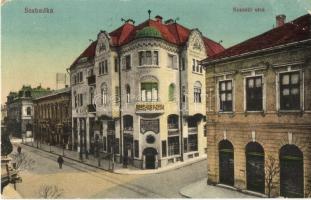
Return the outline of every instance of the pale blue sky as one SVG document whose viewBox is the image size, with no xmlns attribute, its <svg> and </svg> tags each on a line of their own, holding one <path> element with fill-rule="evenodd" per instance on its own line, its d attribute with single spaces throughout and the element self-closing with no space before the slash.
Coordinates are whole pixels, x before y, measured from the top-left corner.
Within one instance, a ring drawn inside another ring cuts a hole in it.
<svg viewBox="0 0 311 200">
<path fill-rule="evenodd" d="M 89 43 L 89 39 L 95 40 L 99 30 L 111 31 L 122 25 L 121 18 L 132 18 L 139 24 L 148 18 L 147 10 L 152 9 L 151 16 L 162 15 L 164 19 L 180 17 L 179 23 L 190 28 L 197 28 L 206 36 L 218 42 L 222 39 L 224 47 L 229 47 L 251 37 L 271 29 L 275 23 L 275 16 L 284 13 L 289 21 L 307 13 L 307 9 L 311 11 L 311 0 L 210 0 L 87 0 L 12 0 L 1 6 L 1 19 L 2 25 L 1 29 L 2 43 L 1 68 L 2 78 L 2 100 L 7 95 L 10 90 L 17 90 L 24 84 L 30 84 L 35 87 L 40 83 L 45 87 L 55 88 L 55 72 L 64 72 Z M 54 8 L 54 14 L 30 14 L 24 13 L 25 7 L 32 8 Z M 233 12 L 234 7 L 243 8 L 247 7 L 256 8 L 264 8 L 265 12 L 258 13 L 254 12 L 247 13 Z"/>
</svg>

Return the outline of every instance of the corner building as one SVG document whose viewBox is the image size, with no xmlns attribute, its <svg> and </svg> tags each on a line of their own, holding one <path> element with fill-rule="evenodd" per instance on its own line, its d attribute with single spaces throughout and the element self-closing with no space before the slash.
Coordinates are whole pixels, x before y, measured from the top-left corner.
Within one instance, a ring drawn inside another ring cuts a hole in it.
<svg viewBox="0 0 311 200">
<path fill-rule="evenodd" d="M 103 157 L 113 154 L 116 160 L 126 165 L 131 165 L 143 169 L 149 169 L 158 168 L 172 163 L 206 155 L 206 138 L 204 132 L 206 106 L 205 91 L 205 75 L 203 67 L 199 65 L 198 61 L 222 51 L 223 47 L 217 43 L 203 36 L 199 30 L 195 29 L 191 30 L 171 20 L 162 23 L 162 16 L 157 16 L 154 20 L 150 19 L 136 26 L 131 19 L 125 21 L 123 25 L 112 32 L 100 31 L 96 39 L 74 62 L 70 68 L 73 108 L 72 112 L 73 122 L 72 140 L 73 148 L 80 152 L 82 158 L 90 153 Z"/>
<path fill-rule="evenodd" d="M 308 197 L 311 193 L 311 83 L 311 18 L 309 14 L 300 17 L 288 23 L 284 23 L 285 15 L 277 16 L 277 27 L 234 46 L 216 55 L 201 61 L 206 68 L 206 82 L 208 94 L 207 101 L 207 114 L 208 182 L 212 184 L 225 184 L 239 189 L 269 195 L 269 186 L 267 180 L 269 173 L 275 170 L 276 174 L 273 178 L 272 196 L 295 197 Z M 275 167 L 269 167 L 273 162 Z"/>
</svg>

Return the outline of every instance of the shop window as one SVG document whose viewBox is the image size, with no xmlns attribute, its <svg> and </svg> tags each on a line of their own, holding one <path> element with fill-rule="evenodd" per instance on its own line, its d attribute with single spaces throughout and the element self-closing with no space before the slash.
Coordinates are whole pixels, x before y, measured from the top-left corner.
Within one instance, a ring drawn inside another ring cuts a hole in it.
<svg viewBox="0 0 311 200">
<path fill-rule="evenodd" d="M 198 149 L 198 135 L 196 134 L 190 134 L 192 135 L 188 135 L 188 145 L 189 151 L 197 151 Z"/>
<path fill-rule="evenodd" d="M 140 141 L 136 140 L 134 142 L 134 147 L 135 153 L 134 151 L 135 157 L 139 157 L 139 142 Z"/>
<path fill-rule="evenodd" d="M 181 152 L 179 152 L 180 147 L 179 140 L 179 136 L 170 136 L 172 137 L 168 137 L 168 155 L 170 156 L 177 155 Z"/>
<path fill-rule="evenodd" d="M 145 102 L 158 101 L 158 84 L 156 83 L 141 83 L 141 101 Z"/>
<path fill-rule="evenodd" d="M 299 110 L 300 108 L 300 76 L 299 72 L 287 72 L 289 73 L 284 73 L 280 74 L 280 109 L 283 110 Z"/>
<path fill-rule="evenodd" d="M 262 82 L 262 77 L 260 76 L 255 76 L 257 77 L 252 77 L 246 78 L 246 101 L 247 111 L 260 111 L 264 108 L 262 106 L 263 104 L 262 100 L 263 101 Z"/>
<path fill-rule="evenodd" d="M 228 81 L 220 81 L 219 84 L 219 91 L 220 107 L 220 111 L 224 111 L 222 112 L 228 111 L 232 111 L 232 81 L 230 80 L 226 80 Z"/>
</svg>

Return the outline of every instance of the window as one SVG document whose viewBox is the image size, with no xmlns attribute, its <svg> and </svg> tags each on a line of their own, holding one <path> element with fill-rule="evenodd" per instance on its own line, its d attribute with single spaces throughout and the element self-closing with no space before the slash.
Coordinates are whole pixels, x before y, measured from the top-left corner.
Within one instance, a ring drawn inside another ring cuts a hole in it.
<svg viewBox="0 0 311 200">
<path fill-rule="evenodd" d="M 178 69 L 177 68 L 177 56 L 176 55 L 168 54 L 168 68 Z"/>
<path fill-rule="evenodd" d="M 79 106 L 83 106 L 83 94 L 79 94 Z"/>
<path fill-rule="evenodd" d="M 99 75 L 106 74 L 108 74 L 108 61 L 106 60 L 104 61 L 99 63 Z"/>
<path fill-rule="evenodd" d="M 133 117 L 130 115 L 127 115 L 123 116 L 123 126 L 124 130 L 131 131 L 133 130 Z"/>
<path fill-rule="evenodd" d="M 195 81 L 194 90 L 194 102 L 197 103 L 201 103 L 201 87 L 202 87 L 201 83 L 197 81 L 196 83 Z"/>
<path fill-rule="evenodd" d="M 27 107 L 26 109 L 26 113 L 29 117 L 31 114 L 31 107 Z"/>
<path fill-rule="evenodd" d="M 103 138 L 103 150 L 106 151 L 107 151 L 107 140 L 105 136 Z"/>
<path fill-rule="evenodd" d="M 141 83 L 141 101 L 149 101 L 147 102 L 154 101 L 158 101 L 158 84 L 156 83 Z"/>
<path fill-rule="evenodd" d="M 192 59 L 192 70 L 193 72 L 202 73 L 203 72 L 203 68 L 202 65 L 199 64 L 199 60 Z"/>
<path fill-rule="evenodd" d="M 232 81 L 230 80 L 226 80 L 228 81 L 220 81 L 219 84 L 219 91 L 220 107 L 220 111 L 232 111 Z"/>
<path fill-rule="evenodd" d="M 123 59 L 123 65 L 125 70 L 130 70 L 131 68 L 131 57 L 132 56 L 128 55 L 124 57 L 126 58 Z"/>
<path fill-rule="evenodd" d="M 119 97 L 119 88 L 117 85 L 115 88 L 115 102 L 119 102 L 120 98 Z"/>
<path fill-rule="evenodd" d="M 134 140 L 134 151 L 135 149 L 134 155 L 135 157 L 139 157 L 139 141 L 138 140 Z"/>
<path fill-rule="evenodd" d="M 25 97 L 31 97 L 31 91 L 25 91 Z"/>
<path fill-rule="evenodd" d="M 175 83 L 174 85 L 173 83 L 169 85 L 169 93 L 168 98 L 169 96 L 169 101 L 175 101 Z"/>
<path fill-rule="evenodd" d="M 118 72 L 118 59 L 116 57 L 114 60 L 114 66 L 115 72 Z"/>
<path fill-rule="evenodd" d="M 79 72 L 79 82 L 82 82 L 83 80 L 83 72 L 81 72 L 83 71 Z"/>
<path fill-rule="evenodd" d="M 300 108 L 300 76 L 299 72 L 287 72 L 289 73 L 284 73 L 280 74 L 280 109 L 283 110 L 299 110 Z"/>
<path fill-rule="evenodd" d="M 139 54 L 139 66 L 148 65 L 158 65 L 158 51 L 140 51 Z"/>
<path fill-rule="evenodd" d="M 94 96 L 94 89 L 92 86 L 90 89 L 90 100 L 89 104 L 93 104 Z"/>
<path fill-rule="evenodd" d="M 78 104 L 78 100 L 77 97 L 78 99 L 76 92 L 74 92 L 74 107 L 76 108 Z"/>
<path fill-rule="evenodd" d="M 196 67 L 196 60 L 194 59 L 192 59 L 192 71 L 195 71 Z"/>
<path fill-rule="evenodd" d="M 102 105 L 107 105 L 107 102 L 108 98 L 107 100 L 108 96 L 107 98 L 108 93 L 107 89 L 107 85 L 104 83 L 103 85 L 102 83 L 101 89 L 102 101 Z"/>
<path fill-rule="evenodd" d="M 173 114 L 174 115 L 169 115 L 167 121 L 168 125 L 168 129 L 176 129 L 180 128 L 178 126 L 179 123 L 178 122 L 178 116 Z"/>
<path fill-rule="evenodd" d="M 167 152 L 166 147 L 167 149 L 166 145 L 166 141 L 164 141 L 166 140 L 162 141 L 162 157 L 166 157 L 167 156 Z"/>
<path fill-rule="evenodd" d="M 184 138 L 184 153 L 188 152 L 188 139 L 186 138 Z"/>
<path fill-rule="evenodd" d="M 263 109 L 262 96 L 262 77 L 260 76 L 255 76 L 257 77 L 252 77 L 246 78 L 246 107 L 247 111 L 260 111 Z"/>
<path fill-rule="evenodd" d="M 182 86 L 182 102 L 185 103 L 186 101 L 186 90 L 185 86 Z"/>
<path fill-rule="evenodd" d="M 178 155 L 179 153 L 179 136 L 171 136 L 173 137 L 168 137 L 168 155 L 170 156 L 174 155 Z"/>
<path fill-rule="evenodd" d="M 198 135 L 196 134 L 192 134 L 188 136 L 188 145 L 189 151 L 197 151 L 198 149 Z"/>
<path fill-rule="evenodd" d="M 182 58 L 182 70 L 184 71 L 186 67 L 185 60 L 185 58 Z"/>
<path fill-rule="evenodd" d="M 126 92 L 126 102 L 129 103 L 130 101 L 130 86 L 128 85 L 125 86 Z"/>
</svg>

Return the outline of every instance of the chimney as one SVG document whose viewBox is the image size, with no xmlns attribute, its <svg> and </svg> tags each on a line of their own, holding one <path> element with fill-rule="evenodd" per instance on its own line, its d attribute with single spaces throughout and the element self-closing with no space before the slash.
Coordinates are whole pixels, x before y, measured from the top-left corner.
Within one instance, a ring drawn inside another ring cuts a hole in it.
<svg viewBox="0 0 311 200">
<path fill-rule="evenodd" d="M 162 21 L 163 17 L 159 15 L 158 15 L 156 16 L 155 17 L 156 21 L 162 23 Z"/>
<path fill-rule="evenodd" d="M 279 15 L 277 15 L 276 18 L 276 27 L 279 27 L 284 25 L 285 23 L 286 16 L 283 14 Z"/>
<path fill-rule="evenodd" d="M 173 19 L 169 19 L 165 21 L 165 24 L 170 24 L 174 23 L 174 20 Z"/>
</svg>

